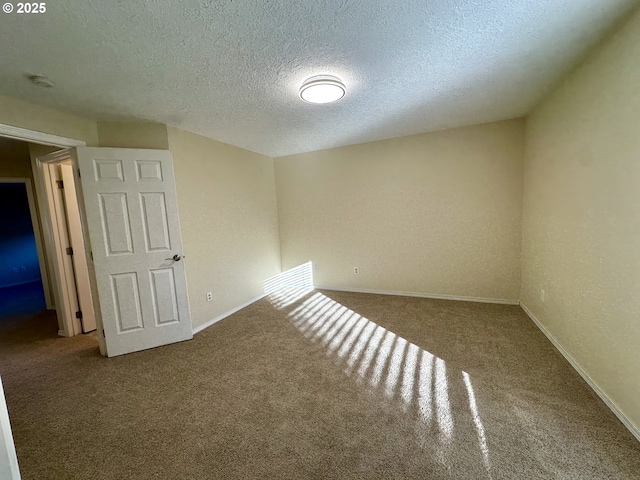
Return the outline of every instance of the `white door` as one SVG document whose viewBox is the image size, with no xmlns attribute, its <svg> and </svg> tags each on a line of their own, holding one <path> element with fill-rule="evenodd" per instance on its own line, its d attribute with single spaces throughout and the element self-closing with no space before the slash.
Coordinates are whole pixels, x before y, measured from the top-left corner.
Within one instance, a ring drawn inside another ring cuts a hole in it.
<svg viewBox="0 0 640 480">
<path fill-rule="evenodd" d="M 0 381 L 0 478 L 4 480 L 20 480 L 20 476 L 18 464 L 8 413 L 1 380 Z"/>
<path fill-rule="evenodd" d="M 135 149 L 98 148 L 80 147 L 74 153 L 81 176 L 80 180 L 94 265 L 102 327 L 105 336 L 107 355 L 114 356 L 193 338 L 187 295 L 182 246 L 172 159 L 170 151 Z"/>
<path fill-rule="evenodd" d="M 87 333 L 96 330 L 96 324 L 91 293 L 90 280 L 81 222 L 75 187 L 75 182 L 73 172 L 73 168 L 70 163 L 60 165 L 64 187 L 63 191 L 66 210 L 67 227 L 69 236 L 70 245 L 72 249 L 72 258 L 75 276 L 78 301 L 80 309 L 82 313 L 81 319 L 82 332 Z"/>
</svg>

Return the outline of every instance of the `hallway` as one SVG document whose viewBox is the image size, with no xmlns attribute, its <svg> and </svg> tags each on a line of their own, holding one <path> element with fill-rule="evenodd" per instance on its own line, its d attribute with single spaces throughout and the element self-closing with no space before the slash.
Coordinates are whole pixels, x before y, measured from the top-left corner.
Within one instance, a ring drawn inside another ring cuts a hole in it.
<svg viewBox="0 0 640 480">
<path fill-rule="evenodd" d="M 41 281 L 27 283 L 8 287 L 0 288 L 0 322 L 4 322 L 7 317 L 16 316 L 22 317 L 40 312 L 45 309 L 45 300 Z"/>
</svg>

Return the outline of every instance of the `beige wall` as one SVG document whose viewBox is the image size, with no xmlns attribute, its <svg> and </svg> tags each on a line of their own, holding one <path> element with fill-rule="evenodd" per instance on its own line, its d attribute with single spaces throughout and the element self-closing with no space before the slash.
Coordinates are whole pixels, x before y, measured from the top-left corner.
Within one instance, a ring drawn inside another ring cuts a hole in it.
<svg viewBox="0 0 640 480">
<path fill-rule="evenodd" d="M 521 299 L 550 333 L 636 426 L 640 426 L 640 237 L 640 53 L 640 11 L 626 25 L 589 57 L 587 61 L 567 78 L 527 119 Z M 546 292 L 545 303 L 540 298 L 541 288 Z"/>
<path fill-rule="evenodd" d="M 96 122 L 48 108 L 2 96 L 0 96 L 0 124 L 9 125 L 74 139 L 85 141 L 88 146 L 98 146 L 98 132 Z"/>
<path fill-rule="evenodd" d="M 163 124 L 140 122 L 99 122 L 98 126 L 99 146 L 104 147 L 127 148 L 158 149 L 166 150 L 169 149 L 168 140 L 167 126 Z"/>
<path fill-rule="evenodd" d="M 184 249 L 187 256 L 187 279 L 193 323 L 196 327 L 262 294 L 265 279 L 280 272 L 280 263 L 273 159 L 171 127 L 168 129 L 169 147 L 173 154 Z M 213 291 L 213 302 L 206 302 L 207 291 Z"/>
<path fill-rule="evenodd" d="M 520 277 L 521 210 L 524 124 L 521 119 L 381 141 L 279 158 L 275 160 L 283 270 L 311 260 L 320 267 L 315 273 L 315 283 L 321 286 L 350 289 L 367 289 L 510 300 L 518 300 Z M 360 268 L 359 276 L 352 273 L 355 266 Z"/>
<path fill-rule="evenodd" d="M 29 178 L 33 180 L 33 175 L 30 160 L 29 144 L 24 142 L 17 141 L 0 137 L 0 177 L 15 178 Z"/>
</svg>

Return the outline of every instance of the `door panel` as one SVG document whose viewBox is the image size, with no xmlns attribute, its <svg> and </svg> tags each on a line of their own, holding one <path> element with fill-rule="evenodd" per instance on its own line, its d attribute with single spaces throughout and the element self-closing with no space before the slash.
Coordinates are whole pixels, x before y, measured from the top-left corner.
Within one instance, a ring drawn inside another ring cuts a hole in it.
<svg viewBox="0 0 640 480">
<path fill-rule="evenodd" d="M 88 226 L 95 268 L 107 353 L 112 356 L 193 338 L 188 305 L 185 274 L 171 152 L 156 150 L 102 148 L 78 148 L 76 152 L 80 172 Z"/>
<path fill-rule="evenodd" d="M 117 324 L 117 330 L 119 334 L 132 331 L 144 329 L 142 317 L 142 310 L 139 292 L 138 280 L 136 272 L 131 272 L 111 275 L 111 279 L 113 302 Z"/>
<path fill-rule="evenodd" d="M 164 193 L 141 193 L 140 196 L 144 231 L 147 251 L 170 250 L 169 229 L 167 222 L 167 214 L 165 197 Z"/>
<path fill-rule="evenodd" d="M 161 270 L 150 271 L 153 290 L 155 310 L 155 320 L 157 326 L 173 323 L 179 321 L 178 306 L 178 302 L 176 296 L 176 289 L 173 269 L 161 269 Z"/>
</svg>

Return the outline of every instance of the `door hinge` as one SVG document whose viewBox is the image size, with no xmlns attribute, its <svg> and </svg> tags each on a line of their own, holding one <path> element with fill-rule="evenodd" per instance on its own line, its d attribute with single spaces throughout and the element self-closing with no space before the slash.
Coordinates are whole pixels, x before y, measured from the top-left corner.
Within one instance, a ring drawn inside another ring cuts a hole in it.
<svg viewBox="0 0 640 480">
<path fill-rule="evenodd" d="M 64 188 L 64 184 L 62 180 L 56 180 L 56 184 L 58 189 L 62 189 Z"/>
<path fill-rule="evenodd" d="M 90 257 L 92 261 L 94 260 L 92 251 L 90 251 Z"/>
<path fill-rule="evenodd" d="M 77 311 L 75 315 L 77 319 L 81 319 L 83 318 L 82 311 L 78 310 L 80 311 Z"/>
<path fill-rule="evenodd" d="M 105 332 L 103 328 L 102 330 L 102 335 L 104 339 L 105 337 Z"/>
<path fill-rule="evenodd" d="M 77 170 L 78 174 L 78 178 L 81 178 L 81 174 L 80 169 Z"/>
<path fill-rule="evenodd" d="M 73 255 L 73 248 L 71 247 L 67 247 L 66 250 L 66 254 L 69 255 Z"/>
</svg>

